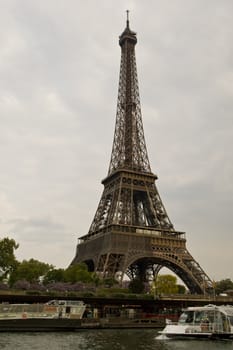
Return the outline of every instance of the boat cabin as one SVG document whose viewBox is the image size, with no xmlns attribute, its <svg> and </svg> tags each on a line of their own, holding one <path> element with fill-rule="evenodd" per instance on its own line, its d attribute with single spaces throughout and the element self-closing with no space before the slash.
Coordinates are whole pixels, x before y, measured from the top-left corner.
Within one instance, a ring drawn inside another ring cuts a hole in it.
<svg viewBox="0 0 233 350">
<path fill-rule="evenodd" d="M 222 306 L 209 305 L 202 307 L 190 307 L 185 310 L 181 315 L 177 323 L 181 325 L 186 325 L 195 326 L 202 332 L 211 332 L 222 333 L 227 332 L 225 333 L 230 333 L 233 326 L 233 307 L 229 305 L 230 306 Z"/>
</svg>

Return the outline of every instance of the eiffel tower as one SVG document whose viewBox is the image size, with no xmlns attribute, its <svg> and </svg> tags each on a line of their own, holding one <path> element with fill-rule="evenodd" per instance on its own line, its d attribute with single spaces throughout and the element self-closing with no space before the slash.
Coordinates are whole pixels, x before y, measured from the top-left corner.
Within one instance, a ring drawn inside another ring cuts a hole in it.
<svg viewBox="0 0 233 350">
<path fill-rule="evenodd" d="M 131 30 L 129 24 L 128 11 L 127 13 L 126 27 L 119 39 L 119 44 L 121 48 L 121 61 L 115 130 L 111 159 L 107 177 L 102 182 L 104 189 L 96 213 L 88 233 L 80 238 L 77 247 L 75 257 L 71 264 L 82 262 L 87 264 L 89 271 L 95 271 L 103 277 L 115 277 L 122 281 L 124 275 L 128 276 L 131 280 L 137 278 L 144 282 L 156 277 L 162 267 L 166 267 L 176 274 L 185 284 L 192 293 L 204 294 L 212 291 L 212 282 L 200 266 L 187 250 L 185 233 L 177 231 L 170 220 L 161 199 L 155 183 L 157 176 L 152 173 L 147 152 L 142 121 L 136 65 L 135 46 L 137 42 L 136 33 Z"/>
</svg>

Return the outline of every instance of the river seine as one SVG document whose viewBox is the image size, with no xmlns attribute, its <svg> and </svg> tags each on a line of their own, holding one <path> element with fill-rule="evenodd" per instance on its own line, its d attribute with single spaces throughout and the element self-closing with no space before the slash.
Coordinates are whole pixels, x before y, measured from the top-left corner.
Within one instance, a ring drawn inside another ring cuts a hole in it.
<svg viewBox="0 0 233 350">
<path fill-rule="evenodd" d="M 233 350 L 233 341 L 230 340 L 226 341 L 194 340 L 178 341 L 171 340 L 163 341 L 156 339 L 157 334 L 157 330 L 138 330 L 84 330 L 74 333 L 0 333 L 0 349 L 9 350 L 38 350 L 36 349 L 48 350 L 101 350 L 171 350 Z"/>
</svg>

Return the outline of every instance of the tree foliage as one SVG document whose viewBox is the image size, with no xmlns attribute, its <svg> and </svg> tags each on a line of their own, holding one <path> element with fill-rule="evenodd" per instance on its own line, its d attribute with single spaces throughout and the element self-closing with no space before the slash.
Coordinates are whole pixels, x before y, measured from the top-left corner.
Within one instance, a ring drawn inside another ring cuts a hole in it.
<svg viewBox="0 0 233 350">
<path fill-rule="evenodd" d="M 145 287 L 143 282 L 139 279 L 134 279 L 132 280 L 131 280 L 128 287 L 130 292 L 132 293 L 136 293 L 139 294 L 143 292 Z"/>
<path fill-rule="evenodd" d="M 113 277 L 107 277 L 109 278 L 105 278 L 101 281 L 103 285 L 109 288 L 113 287 L 113 286 L 118 284 L 118 280 L 117 282 Z"/>
<path fill-rule="evenodd" d="M 65 270 L 60 268 L 61 269 L 50 269 L 46 274 L 44 277 L 43 282 L 46 285 L 51 283 L 64 282 L 65 280 Z"/>
<path fill-rule="evenodd" d="M 177 293 L 180 294 L 185 294 L 186 293 L 186 289 L 184 285 L 181 285 L 179 284 L 177 285 L 178 289 Z"/>
<path fill-rule="evenodd" d="M 88 269 L 87 265 L 84 263 L 80 263 L 78 264 L 72 265 L 68 267 L 65 271 L 65 282 L 75 283 L 76 282 L 81 281 L 79 282 L 89 283 L 93 282 L 92 275 L 93 274 L 89 272 Z"/>
<path fill-rule="evenodd" d="M 6 238 L 0 239 L 0 271 L 2 272 L 2 276 L 0 276 L 0 279 L 3 279 L 7 277 L 10 272 L 14 271 L 17 266 L 18 263 L 15 257 L 15 251 L 19 246 L 15 241 L 14 239 L 11 239 L 7 237 Z"/>
<path fill-rule="evenodd" d="M 153 289 L 155 294 L 174 294 L 178 293 L 178 290 L 177 279 L 175 276 L 166 274 L 167 275 L 158 275 L 156 279 L 156 282 L 155 280 L 152 287 Z"/>
<path fill-rule="evenodd" d="M 48 273 L 49 270 L 53 269 L 53 266 L 46 263 L 44 263 L 34 259 L 29 259 L 31 260 L 23 260 L 20 264 L 19 262 L 16 268 L 11 274 L 9 282 L 11 286 L 12 285 L 17 281 L 22 280 L 24 280 L 31 283 L 38 283 L 40 278 Z"/>
<path fill-rule="evenodd" d="M 219 294 L 227 291 L 228 290 L 233 290 L 233 283 L 230 278 L 226 278 L 226 279 L 221 280 L 215 283 L 215 288 L 216 294 Z"/>
</svg>

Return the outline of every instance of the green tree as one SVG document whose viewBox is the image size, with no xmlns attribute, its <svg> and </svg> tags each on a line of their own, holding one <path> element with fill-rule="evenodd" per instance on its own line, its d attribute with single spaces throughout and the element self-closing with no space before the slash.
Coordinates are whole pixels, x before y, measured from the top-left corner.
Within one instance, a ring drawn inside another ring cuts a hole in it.
<svg viewBox="0 0 233 350">
<path fill-rule="evenodd" d="M 97 272 L 93 272 L 91 273 L 92 277 L 92 280 L 96 287 L 97 287 L 102 284 L 102 279 L 95 273 Z"/>
<path fill-rule="evenodd" d="M 14 239 L 11 239 L 7 237 L 7 238 L 0 239 L 0 269 L 1 273 L 0 280 L 4 279 L 4 278 L 8 277 L 9 274 L 16 269 L 18 263 L 15 257 L 15 251 L 19 246 L 15 241 Z"/>
<path fill-rule="evenodd" d="M 178 286 L 177 284 L 178 289 L 177 293 L 180 294 L 185 294 L 186 290 L 185 286 L 183 285 L 178 284 Z"/>
<path fill-rule="evenodd" d="M 156 281 L 154 281 L 152 288 L 155 294 L 174 294 L 178 293 L 178 290 L 177 279 L 175 276 L 166 274 L 167 275 L 158 275 L 156 279 Z"/>
<path fill-rule="evenodd" d="M 49 270 L 53 269 L 53 266 L 43 262 L 38 261 L 38 260 L 31 259 L 29 260 L 24 260 L 20 263 L 18 263 L 18 265 L 16 269 L 11 273 L 10 278 L 10 285 L 12 285 L 17 281 L 21 280 L 25 280 L 31 283 L 38 283 L 40 278 L 48 273 Z"/>
<path fill-rule="evenodd" d="M 145 288 L 144 283 L 139 279 L 134 279 L 130 281 L 129 286 L 129 288 L 128 286 L 130 292 L 132 293 L 136 293 L 138 294 L 143 293 L 143 292 Z"/>
<path fill-rule="evenodd" d="M 94 282 L 92 277 L 93 273 L 89 272 L 88 269 L 87 265 L 84 263 L 80 263 L 78 264 L 72 265 L 67 268 L 64 274 L 66 283 L 67 282 L 74 283 L 79 281 L 85 283 L 89 283 Z"/>
<path fill-rule="evenodd" d="M 113 287 L 113 286 L 118 284 L 118 282 L 112 277 L 107 277 L 109 278 L 105 278 L 102 280 L 102 284 L 107 287 L 109 288 Z"/>
<path fill-rule="evenodd" d="M 230 278 L 226 278 L 228 279 L 224 279 L 217 282 L 215 282 L 215 288 L 216 294 L 219 294 L 224 292 L 228 290 L 232 290 L 233 288 L 233 283 Z"/>
<path fill-rule="evenodd" d="M 43 284 L 47 284 L 55 282 L 64 282 L 65 280 L 65 270 L 60 268 L 61 269 L 52 269 L 47 272 L 43 280 Z"/>
</svg>

